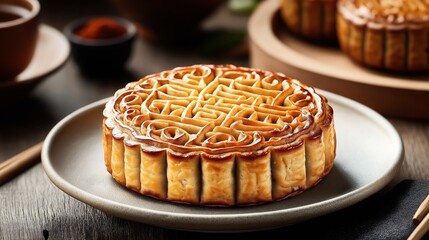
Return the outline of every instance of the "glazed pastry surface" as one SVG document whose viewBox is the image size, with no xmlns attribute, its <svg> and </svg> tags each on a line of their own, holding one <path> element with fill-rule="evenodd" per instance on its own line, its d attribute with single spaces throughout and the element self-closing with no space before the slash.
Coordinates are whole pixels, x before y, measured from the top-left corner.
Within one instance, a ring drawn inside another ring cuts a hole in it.
<svg viewBox="0 0 429 240">
<path fill-rule="evenodd" d="M 423 0 L 351 0 L 342 5 L 342 7 L 346 8 L 350 11 L 354 18 L 363 20 L 364 21 L 370 21 L 383 24 L 392 24 L 396 25 L 409 23 L 410 24 L 415 24 L 426 23 L 429 19 L 429 1 Z"/>
<path fill-rule="evenodd" d="M 326 98 L 316 93 L 314 89 L 282 74 L 230 65 L 195 65 L 186 67 L 181 67 L 147 76 L 117 91 L 112 99 L 107 103 L 104 111 L 103 134 L 106 167 L 116 181 L 137 192 L 164 200 L 194 204 L 224 206 L 258 204 L 282 199 L 299 193 L 316 184 L 330 172 L 334 162 L 336 144 L 333 111 Z"/>
</svg>

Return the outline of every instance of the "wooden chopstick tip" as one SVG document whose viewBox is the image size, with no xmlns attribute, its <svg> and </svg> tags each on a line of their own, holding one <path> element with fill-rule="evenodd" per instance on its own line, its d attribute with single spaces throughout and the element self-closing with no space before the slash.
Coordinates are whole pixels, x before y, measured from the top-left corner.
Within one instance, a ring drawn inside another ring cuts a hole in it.
<svg viewBox="0 0 429 240">
<path fill-rule="evenodd" d="M 429 211 L 429 195 L 428 195 L 421 204 L 420 204 L 413 217 L 413 223 L 416 225 L 418 225 L 428 213 Z"/>
</svg>

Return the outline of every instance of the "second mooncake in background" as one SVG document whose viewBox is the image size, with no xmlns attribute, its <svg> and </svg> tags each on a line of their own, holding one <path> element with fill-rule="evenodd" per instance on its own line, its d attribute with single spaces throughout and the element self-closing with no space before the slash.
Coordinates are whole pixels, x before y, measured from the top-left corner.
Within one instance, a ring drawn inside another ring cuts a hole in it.
<svg viewBox="0 0 429 240">
<path fill-rule="evenodd" d="M 378 69 L 403 72 L 419 72 L 429 70 L 429 1 L 411 0 L 339 0 L 337 20 L 338 24 L 338 36 L 341 49 L 352 59 L 356 62 L 366 66 Z"/>
<path fill-rule="evenodd" d="M 282 18 L 289 30 L 304 38 L 311 40 L 328 43 L 331 42 L 336 42 L 336 8 L 337 0 L 282 0 L 281 3 L 280 11 Z"/>
</svg>

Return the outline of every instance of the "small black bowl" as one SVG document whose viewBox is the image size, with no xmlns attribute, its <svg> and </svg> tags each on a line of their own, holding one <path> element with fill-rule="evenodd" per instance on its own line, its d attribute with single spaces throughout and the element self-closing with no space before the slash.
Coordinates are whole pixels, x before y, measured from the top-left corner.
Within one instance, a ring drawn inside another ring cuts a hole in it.
<svg viewBox="0 0 429 240">
<path fill-rule="evenodd" d="M 64 33 L 68 39 L 71 45 L 71 54 L 74 61 L 78 66 L 82 72 L 99 74 L 104 73 L 108 74 L 114 72 L 122 71 L 130 56 L 137 33 L 136 26 L 130 21 L 124 18 L 109 16 L 94 16 L 77 19 L 67 25 L 64 29 Z M 98 18 L 106 18 L 114 20 L 126 29 L 126 33 L 119 36 L 119 37 L 96 39 L 89 39 L 83 38 L 77 35 L 75 32 L 90 20 Z"/>
</svg>

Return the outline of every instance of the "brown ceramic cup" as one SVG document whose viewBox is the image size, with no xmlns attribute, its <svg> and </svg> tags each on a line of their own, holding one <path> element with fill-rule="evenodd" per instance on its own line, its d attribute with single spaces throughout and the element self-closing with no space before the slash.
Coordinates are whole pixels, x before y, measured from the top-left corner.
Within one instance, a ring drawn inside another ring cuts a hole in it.
<svg viewBox="0 0 429 240">
<path fill-rule="evenodd" d="M 5 81 L 12 80 L 23 71 L 30 63 L 35 51 L 38 35 L 40 5 L 38 0 L 0 0 L 0 81 Z"/>
</svg>

